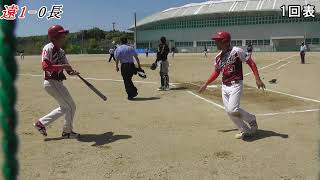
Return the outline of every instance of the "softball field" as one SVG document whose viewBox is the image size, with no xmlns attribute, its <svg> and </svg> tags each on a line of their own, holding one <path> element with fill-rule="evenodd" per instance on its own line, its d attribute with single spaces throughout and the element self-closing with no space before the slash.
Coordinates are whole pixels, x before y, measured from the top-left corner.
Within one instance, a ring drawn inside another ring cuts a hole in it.
<svg viewBox="0 0 320 180">
<path fill-rule="evenodd" d="M 222 108 L 221 92 L 219 83 L 215 83 L 205 94 L 197 94 L 198 88 L 209 76 L 213 67 L 214 53 L 205 58 L 202 54 L 176 54 L 175 58 L 169 58 L 172 90 L 163 92 L 156 91 L 160 83 L 158 71 L 149 70 L 149 66 L 155 59 L 152 55 L 147 58 L 141 54 L 142 63 L 148 77 L 144 80 L 135 75 L 134 80 L 139 92 L 137 100 L 128 102 L 120 73 L 115 72 L 115 62 L 107 63 L 107 55 L 71 55 L 67 56 L 76 70 L 109 98 L 107 102 L 102 101 L 78 79 L 69 77 L 65 83 L 77 104 L 76 118 L 74 122 L 75 130 L 82 134 L 78 140 L 63 140 L 59 138 L 62 130 L 62 118 L 48 128 L 48 138 L 44 139 L 32 126 L 32 123 L 56 107 L 57 103 L 43 89 L 43 79 L 39 56 L 28 56 L 23 60 L 19 60 L 19 79 L 17 84 L 19 96 L 18 102 L 19 124 L 18 132 L 20 140 L 19 156 L 20 166 L 20 180 L 98 180 L 102 179 L 123 180 L 253 180 L 288 180 L 317 179 L 319 163 L 320 73 L 320 53 L 308 53 L 306 57 L 307 64 L 301 66 L 298 52 L 286 53 L 257 53 L 253 55 L 267 88 L 264 92 L 256 88 L 254 79 L 248 66 L 244 64 L 245 88 L 241 103 L 243 108 L 257 115 L 260 130 L 255 136 L 245 141 L 234 139 L 235 127 Z M 269 84 L 270 79 L 278 79 L 276 84 Z"/>
</svg>

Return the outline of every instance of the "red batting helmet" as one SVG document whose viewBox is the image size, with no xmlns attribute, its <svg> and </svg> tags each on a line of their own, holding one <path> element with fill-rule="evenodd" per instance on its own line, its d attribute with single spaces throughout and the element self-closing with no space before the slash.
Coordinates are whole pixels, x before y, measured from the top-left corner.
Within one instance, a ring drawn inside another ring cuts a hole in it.
<svg viewBox="0 0 320 180">
<path fill-rule="evenodd" d="M 68 34 L 69 32 L 69 31 L 64 29 L 62 26 L 58 25 L 55 25 L 51 26 L 48 30 L 48 35 L 50 40 L 55 38 L 57 37 L 61 34 Z"/>
<path fill-rule="evenodd" d="M 231 41 L 231 37 L 230 33 L 223 31 L 219 31 L 221 32 L 217 32 L 212 38 L 212 40 L 222 40 L 224 42 L 229 42 Z"/>
</svg>

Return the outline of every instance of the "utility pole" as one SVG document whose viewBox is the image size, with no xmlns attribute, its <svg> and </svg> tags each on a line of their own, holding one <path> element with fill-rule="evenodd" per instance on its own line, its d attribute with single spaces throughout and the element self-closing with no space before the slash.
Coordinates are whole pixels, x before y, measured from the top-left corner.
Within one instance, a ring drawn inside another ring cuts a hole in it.
<svg viewBox="0 0 320 180">
<path fill-rule="evenodd" d="M 84 30 L 79 31 L 81 32 L 81 38 L 82 36 L 81 41 L 81 54 L 83 54 L 83 40 L 84 36 L 83 38 Z"/>
<path fill-rule="evenodd" d="M 134 23 L 135 25 L 134 32 L 135 30 L 134 34 L 135 48 L 137 48 L 137 22 L 136 11 L 134 14 Z"/>
<path fill-rule="evenodd" d="M 115 31 L 115 24 L 117 23 L 113 22 L 112 25 L 113 23 L 113 31 Z"/>
</svg>

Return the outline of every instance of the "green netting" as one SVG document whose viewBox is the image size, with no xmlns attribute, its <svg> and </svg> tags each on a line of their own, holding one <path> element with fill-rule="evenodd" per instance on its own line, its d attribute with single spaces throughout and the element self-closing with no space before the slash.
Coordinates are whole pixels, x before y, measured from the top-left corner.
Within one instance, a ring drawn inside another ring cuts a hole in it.
<svg viewBox="0 0 320 180">
<path fill-rule="evenodd" d="M 16 98 L 16 94 L 15 83 L 17 71 L 17 65 L 14 57 L 15 51 L 15 37 L 14 35 L 15 21 L 9 21 L 1 19 L 0 22 L 0 87 L 0 102 L 1 100 L 0 115 L 1 125 L 3 132 L 2 146 L 4 155 L 3 171 L 3 175 L 5 180 L 12 180 L 17 179 L 18 169 L 18 162 L 16 156 L 18 143 L 18 139 L 15 131 L 17 124 L 17 118 L 15 108 Z M 0 4 L 3 10 L 4 5 L 10 5 L 16 3 L 16 0 L 0 0 Z"/>
</svg>

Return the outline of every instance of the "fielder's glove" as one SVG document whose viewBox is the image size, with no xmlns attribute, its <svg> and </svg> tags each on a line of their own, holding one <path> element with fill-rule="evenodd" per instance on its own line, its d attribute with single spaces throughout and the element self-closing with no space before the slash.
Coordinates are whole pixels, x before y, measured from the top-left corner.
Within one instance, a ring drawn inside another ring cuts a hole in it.
<svg viewBox="0 0 320 180">
<path fill-rule="evenodd" d="M 152 70 L 156 70 L 157 66 L 157 63 L 155 62 L 151 65 L 150 69 Z"/>
<path fill-rule="evenodd" d="M 271 84 L 276 84 L 277 83 L 277 79 L 273 79 L 268 82 Z"/>
<path fill-rule="evenodd" d="M 144 79 L 147 77 L 144 70 L 141 68 L 137 68 L 137 72 L 138 76 Z"/>
</svg>

